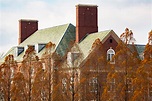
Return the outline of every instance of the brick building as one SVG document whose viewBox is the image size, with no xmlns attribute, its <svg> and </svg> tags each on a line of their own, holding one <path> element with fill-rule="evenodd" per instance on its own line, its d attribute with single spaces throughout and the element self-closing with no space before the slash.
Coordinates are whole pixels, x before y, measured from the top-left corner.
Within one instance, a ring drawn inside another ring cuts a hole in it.
<svg viewBox="0 0 152 101">
<path fill-rule="evenodd" d="M 23 19 L 19 20 L 19 37 L 18 42 L 19 42 L 18 46 L 12 47 L 0 61 L 3 62 L 6 56 L 10 54 L 14 54 L 15 60 L 19 62 L 23 60 L 23 57 L 27 48 L 30 46 L 34 47 L 37 56 L 41 58 L 46 51 L 46 47 L 45 47 L 47 43 L 51 42 L 56 45 L 51 52 L 57 54 L 60 58 L 54 61 L 54 65 L 52 69 L 57 70 L 61 73 L 61 71 L 64 75 L 53 74 L 53 79 L 58 79 L 56 83 L 62 82 L 60 88 L 61 92 L 67 96 L 69 96 L 69 99 L 73 100 L 74 99 L 83 101 L 84 99 L 94 101 L 99 101 L 103 92 L 103 86 L 105 85 L 106 79 L 108 72 L 109 72 L 107 68 L 104 68 L 104 63 L 98 60 L 98 59 L 103 56 L 107 59 L 102 61 L 110 61 L 112 65 L 115 62 L 111 59 L 116 52 L 116 48 L 120 40 L 116 33 L 112 30 L 98 31 L 98 5 L 84 5 L 78 4 L 80 5 L 76 5 L 76 27 L 71 24 L 66 24 L 38 30 L 38 20 L 31 20 Z M 142 56 L 145 45 L 135 45 L 138 52 L 138 54 Z M 85 79 L 83 82 L 81 81 L 84 77 Z M 71 92 L 66 95 L 66 92 Z M 78 87 L 79 84 L 82 87 Z M 51 85 L 54 86 L 55 84 Z M 52 57 L 55 58 L 55 56 Z"/>
</svg>

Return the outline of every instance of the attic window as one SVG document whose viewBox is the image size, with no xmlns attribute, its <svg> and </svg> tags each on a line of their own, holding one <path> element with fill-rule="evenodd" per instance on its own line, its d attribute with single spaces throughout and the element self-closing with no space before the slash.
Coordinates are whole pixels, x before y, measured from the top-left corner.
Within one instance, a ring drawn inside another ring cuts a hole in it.
<svg viewBox="0 0 152 101">
<path fill-rule="evenodd" d="M 111 43 L 114 41 L 111 39 L 108 41 Z"/>
<path fill-rule="evenodd" d="M 47 45 L 45 44 L 36 44 L 35 47 L 36 52 L 38 53 Z"/>
<path fill-rule="evenodd" d="M 15 52 L 16 56 L 18 56 L 24 51 L 24 47 L 16 47 L 16 54 Z"/>
</svg>

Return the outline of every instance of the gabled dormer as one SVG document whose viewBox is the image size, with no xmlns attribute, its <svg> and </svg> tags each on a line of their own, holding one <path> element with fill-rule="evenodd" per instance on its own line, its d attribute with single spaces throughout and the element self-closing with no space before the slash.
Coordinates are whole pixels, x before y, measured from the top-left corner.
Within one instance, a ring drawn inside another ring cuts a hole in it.
<svg viewBox="0 0 152 101">
<path fill-rule="evenodd" d="M 69 67 L 78 67 L 82 61 L 83 57 L 83 55 L 77 43 L 75 43 L 73 47 L 71 49 L 67 54 L 67 63 Z"/>
</svg>

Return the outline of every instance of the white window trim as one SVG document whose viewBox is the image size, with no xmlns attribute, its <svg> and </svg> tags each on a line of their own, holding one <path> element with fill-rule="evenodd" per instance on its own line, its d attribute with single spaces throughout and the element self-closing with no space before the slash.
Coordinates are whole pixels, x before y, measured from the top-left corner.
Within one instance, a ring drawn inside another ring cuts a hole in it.
<svg viewBox="0 0 152 101">
<path fill-rule="evenodd" d="M 107 60 L 110 61 L 111 64 L 114 64 L 115 62 L 115 60 L 113 60 L 113 56 L 115 55 L 115 51 L 110 47 L 110 49 L 108 49 L 107 54 Z M 110 54 L 110 58 L 109 56 Z"/>
<path fill-rule="evenodd" d="M 40 45 L 47 45 L 44 43 L 38 43 L 36 44 L 35 45 L 35 49 L 36 53 L 39 53 L 45 46 L 40 50 L 39 49 Z"/>
</svg>

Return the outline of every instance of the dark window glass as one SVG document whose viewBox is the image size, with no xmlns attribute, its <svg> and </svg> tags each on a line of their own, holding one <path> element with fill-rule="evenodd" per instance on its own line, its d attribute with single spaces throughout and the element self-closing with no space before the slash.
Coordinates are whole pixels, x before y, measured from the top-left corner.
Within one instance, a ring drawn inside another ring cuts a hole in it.
<svg viewBox="0 0 152 101">
<path fill-rule="evenodd" d="M 110 39 L 110 43 L 114 42 L 112 41 L 114 40 Z"/>
</svg>

